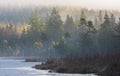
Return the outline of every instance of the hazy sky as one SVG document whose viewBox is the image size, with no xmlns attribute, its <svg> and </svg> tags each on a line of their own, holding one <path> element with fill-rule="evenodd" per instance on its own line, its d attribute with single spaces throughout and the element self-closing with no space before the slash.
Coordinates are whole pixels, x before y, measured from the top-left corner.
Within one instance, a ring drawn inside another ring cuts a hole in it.
<svg viewBox="0 0 120 76">
<path fill-rule="evenodd" d="M 57 5 L 64 6 L 62 5 L 67 6 L 78 6 L 91 8 L 96 9 L 96 8 L 103 9 L 101 8 L 108 9 L 119 9 L 120 11 L 120 0 L 0 0 L 0 6 L 4 7 L 9 6 L 15 7 L 20 6 L 18 7 L 25 6 L 31 6 L 32 4 L 32 6 L 47 5 L 47 6 L 50 5 Z"/>
</svg>

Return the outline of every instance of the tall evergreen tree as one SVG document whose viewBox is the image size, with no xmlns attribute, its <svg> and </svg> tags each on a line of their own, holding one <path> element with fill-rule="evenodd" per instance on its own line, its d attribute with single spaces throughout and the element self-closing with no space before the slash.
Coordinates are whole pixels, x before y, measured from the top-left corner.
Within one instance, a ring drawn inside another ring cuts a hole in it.
<svg viewBox="0 0 120 76">
<path fill-rule="evenodd" d="M 61 31 L 61 27 L 63 24 L 61 17 L 59 14 L 59 11 L 55 8 L 53 8 L 51 13 L 50 14 L 50 15 L 47 22 L 47 28 L 48 26 L 47 31 L 48 31 L 47 34 L 49 37 L 51 41 L 51 39 L 54 40 L 59 40 L 60 39 Z"/>
<path fill-rule="evenodd" d="M 104 23 L 110 23 L 110 18 L 108 14 L 107 13 L 106 11 L 105 14 L 104 19 L 105 19 Z"/>
<path fill-rule="evenodd" d="M 80 26 L 83 25 L 87 25 L 87 20 L 84 10 L 81 11 L 81 12 L 80 25 Z"/>
<path fill-rule="evenodd" d="M 103 24 L 102 24 L 100 29 L 98 33 L 98 37 L 99 45 L 100 48 L 98 48 L 102 51 L 100 52 L 106 54 L 113 52 L 115 50 L 115 46 L 114 41 L 115 41 L 114 37 L 115 33 L 114 26 L 117 26 L 113 23 L 111 23 L 109 15 L 106 13 L 105 14 L 104 20 L 105 18 L 105 20 Z M 111 44 L 112 43 L 114 44 Z"/>
<path fill-rule="evenodd" d="M 32 16 L 30 20 L 30 24 L 29 22 L 30 26 L 30 27 L 29 31 L 35 33 L 33 32 L 37 33 L 38 32 L 39 33 L 43 31 L 43 23 L 41 19 L 40 18 L 38 11 L 35 11 L 32 15 Z"/>
<path fill-rule="evenodd" d="M 48 24 L 48 26 L 58 28 L 58 29 L 62 26 L 62 22 L 61 17 L 59 14 L 59 11 L 55 8 L 54 7 L 49 17 Z"/>
<path fill-rule="evenodd" d="M 72 16 L 71 17 L 68 15 L 67 14 L 67 18 L 64 25 L 64 30 L 66 34 L 68 32 L 69 33 L 73 32 L 74 28 L 75 28 L 74 23 Z"/>
<path fill-rule="evenodd" d="M 26 45 L 27 46 L 32 49 L 33 49 L 32 46 L 34 46 L 36 41 L 40 41 L 43 40 L 42 35 L 43 35 L 44 25 L 42 19 L 40 19 L 39 13 L 40 12 L 37 11 L 33 12 L 33 13 L 29 23 L 30 27 L 28 28 L 26 36 L 25 36 L 23 41 L 25 41 Z"/>
</svg>

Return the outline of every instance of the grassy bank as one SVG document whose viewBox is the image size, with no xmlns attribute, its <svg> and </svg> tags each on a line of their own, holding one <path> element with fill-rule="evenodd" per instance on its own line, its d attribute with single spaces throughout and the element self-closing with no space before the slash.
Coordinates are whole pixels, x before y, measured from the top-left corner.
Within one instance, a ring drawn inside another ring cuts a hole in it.
<svg viewBox="0 0 120 76">
<path fill-rule="evenodd" d="M 48 62 L 41 64 L 43 65 L 37 65 L 33 68 L 40 69 L 49 69 L 56 72 L 61 73 L 78 73 L 83 74 L 94 73 L 101 76 L 120 76 L 120 52 L 119 54 L 115 54 L 111 55 L 102 56 L 86 57 L 82 57 L 80 58 L 76 57 L 78 58 L 69 57 L 58 59 L 50 59 L 46 61 Z"/>
</svg>

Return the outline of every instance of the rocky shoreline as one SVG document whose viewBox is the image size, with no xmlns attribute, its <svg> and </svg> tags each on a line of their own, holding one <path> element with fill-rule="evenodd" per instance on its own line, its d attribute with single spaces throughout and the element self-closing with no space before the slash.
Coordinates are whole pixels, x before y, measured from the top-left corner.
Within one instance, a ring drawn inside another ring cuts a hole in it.
<svg viewBox="0 0 120 76">
<path fill-rule="evenodd" d="M 34 66 L 34 68 L 39 69 L 48 70 L 49 68 L 50 72 L 66 73 L 74 73 L 87 74 L 91 74 L 91 73 L 101 76 L 120 76 L 120 54 L 112 54 L 114 55 L 101 56 L 88 57 L 80 58 L 72 58 L 68 57 L 59 59 L 48 59 L 46 62 L 39 65 Z"/>
</svg>

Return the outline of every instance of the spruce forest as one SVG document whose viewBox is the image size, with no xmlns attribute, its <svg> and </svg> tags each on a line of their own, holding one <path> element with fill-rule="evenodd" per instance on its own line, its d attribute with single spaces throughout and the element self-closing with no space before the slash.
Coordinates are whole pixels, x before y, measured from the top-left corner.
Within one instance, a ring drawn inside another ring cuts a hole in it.
<svg viewBox="0 0 120 76">
<path fill-rule="evenodd" d="M 1 76 L 14 76 L 31 76 L 36 75 L 34 76 L 42 75 L 47 76 L 45 75 L 54 76 L 73 76 L 76 74 L 79 74 L 75 76 L 83 76 L 82 74 L 86 74 L 84 76 L 120 76 L 120 11 L 116 10 L 94 9 L 71 6 L 70 7 L 64 6 L 46 6 L 32 7 L 32 5 L 29 7 L 9 8 L 4 7 L 0 7 L 0 72 Z M 20 60 L 24 60 L 24 62 L 22 61 Z M 35 62 L 39 62 L 39 64 L 37 63 Z M 33 62 L 35 63 L 30 63 Z M 45 71 L 48 70 L 50 71 Z"/>
<path fill-rule="evenodd" d="M 43 8 L 35 9 L 33 10 L 29 8 L 24 9 L 24 10 L 18 9 L 10 9 L 16 11 L 11 13 L 9 8 L 5 13 L 2 12 L 6 10 L 0 10 L 2 11 L 0 17 L 1 24 L 0 25 L 0 56 L 25 56 L 23 57 L 30 56 L 44 57 L 48 58 L 50 57 L 55 58 L 59 58 L 68 56 L 75 57 L 91 56 L 100 55 L 104 55 L 109 54 L 118 53 L 120 49 L 119 45 L 120 43 L 120 19 L 119 17 L 120 13 L 119 11 L 99 10 L 91 10 L 84 8 L 77 8 L 75 9 L 71 7 L 72 8 L 62 7 L 63 8 L 58 7 L 54 7 L 48 8 L 49 7 L 45 7 Z M 7 14 L 7 15 L 9 15 L 4 18 L 2 16 Z M 27 13 L 27 11 L 23 12 L 25 10 L 29 10 Z M 20 17 L 19 13 L 20 14 L 22 15 Z M 23 18 L 25 19 L 23 21 L 22 17 Z M 7 18 L 6 20 L 3 19 Z M 20 22 L 18 21 L 21 20 Z"/>
</svg>

